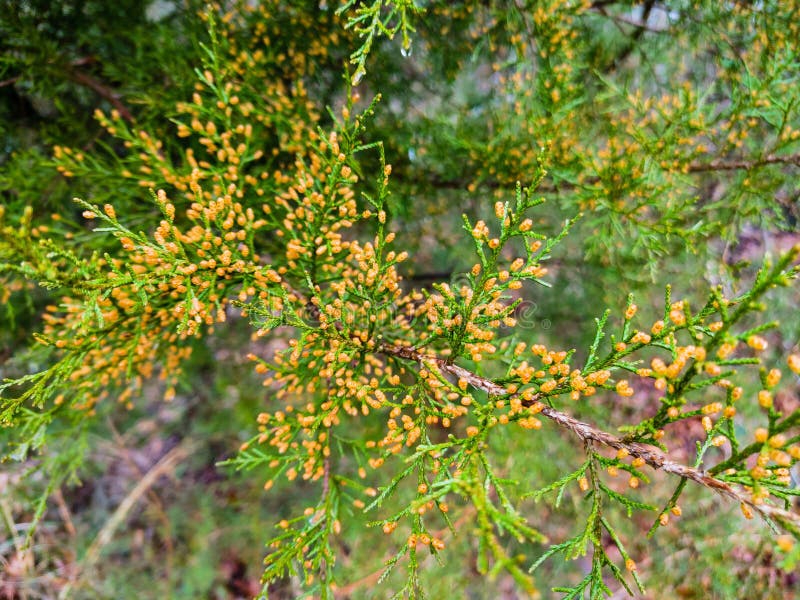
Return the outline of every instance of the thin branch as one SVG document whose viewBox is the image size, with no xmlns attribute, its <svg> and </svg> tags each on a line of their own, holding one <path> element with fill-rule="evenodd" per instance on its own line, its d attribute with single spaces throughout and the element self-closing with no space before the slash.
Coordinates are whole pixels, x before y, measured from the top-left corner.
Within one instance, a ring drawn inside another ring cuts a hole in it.
<svg viewBox="0 0 800 600">
<path fill-rule="evenodd" d="M 0 502 L 0 514 L 8 531 L 11 540 L 12 540 L 18 555 L 23 556 L 25 552 L 25 545 L 20 540 L 16 533 L 16 527 L 10 505 L 4 498 Z"/>
<path fill-rule="evenodd" d="M 185 442 L 170 451 L 155 465 L 148 471 L 120 504 L 109 520 L 103 526 L 86 552 L 82 562 L 71 581 L 60 592 L 59 599 L 66 599 L 70 597 L 71 590 L 79 581 L 82 573 L 92 569 L 100 557 L 102 550 L 111 540 L 115 532 L 124 521 L 131 510 L 141 498 L 156 482 L 163 475 L 171 471 L 181 462 L 191 455 L 195 447 L 194 442 Z"/>
<path fill-rule="evenodd" d="M 20 80 L 21 76 L 16 76 L 0 81 L 0 88 L 5 87 L 9 85 L 13 85 L 15 83 Z"/>
<path fill-rule="evenodd" d="M 757 167 L 772 164 L 788 164 L 800 166 L 800 154 L 792 154 L 790 155 L 768 155 L 759 159 L 749 160 L 744 159 L 734 160 L 713 160 L 707 163 L 691 163 L 689 166 L 689 172 L 726 171 L 731 170 L 750 170 Z"/>
<path fill-rule="evenodd" d="M 616 23 L 631 26 L 637 29 L 637 33 L 645 31 L 655 33 L 667 33 L 671 31 L 671 27 L 654 27 L 647 24 L 647 20 L 650 10 L 646 11 L 642 20 L 638 21 L 623 15 L 615 15 L 610 13 L 602 6 L 592 7 L 595 11 L 603 16 L 612 20 Z M 650 2 L 650 6 L 655 3 Z"/>
<path fill-rule="evenodd" d="M 122 118 L 129 122 L 133 122 L 134 120 L 132 113 L 122 101 L 119 95 L 113 89 L 97 79 L 86 73 L 77 69 L 77 67 L 96 63 L 98 61 L 94 57 L 88 56 L 74 60 L 62 70 L 66 77 L 76 83 L 92 90 L 100 96 L 108 101 L 119 113 Z M 22 78 L 22 74 L 0 81 L 0 88 L 17 83 Z"/>
<path fill-rule="evenodd" d="M 61 517 L 67 532 L 71 538 L 75 538 L 77 534 L 76 529 L 72 521 L 69 509 L 65 501 L 61 488 L 57 488 L 53 494 L 53 497 L 56 503 L 59 514 Z"/>
<path fill-rule="evenodd" d="M 159 495 L 152 489 L 147 490 L 147 496 L 151 503 L 163 527 L 163 538 L 166 557 L 165 564 L 165 570 L 168 580 L 171 579 L 174 551 L 172 539 L 172 531 L 171 524 Z M 128 465 L 140 478 L 144 476 L 144 472 L 136 463 L 132 456 L 130 451 L 126 445 L 125 440 L 116 427 L 109 416 L 106 422 L 122 455 L 124 460 Z"/>
<path fill-rule="evenodd" d="M 702 173 L 720 171 L 751 170 L 762 166 L 780 164 L 800 166 L 800 153 L 785 155 L 768 155 L 762 158 L 748 159 L 717 159 L 706 162 L 691 162 L 686 168 L 688 173 Z M 434 174 L 430 174 L 423 180 L 416 180 L 406 179 L 410 183 L 426 184 L 436 189 L 466 190 L 473 181 L 465 179 L 444 179 Z M 585 177 L 582 182 L 577 184 L 566 181 L 555 183 L 544 182 L 538 186 L 536 191 L 544 193 L 558 193 L 596 184 L 602 180 L 596 176 Z M 513 188 L 513 183 L 487 179 L 479 181 L 479 185 L 491 189 L 495 189 L 504 187 Z M 680 169 L 676 169 L 675 173 L 681 173 Z M 402 174 L 396 177 L 402 179 Z"/>
<path fill-rule="evenodd" d="M 756 503 L 745 493 L 701 470 L 674 461 L 661 451 L 645 444 L 634 442 L 627 442 L 610 433 L 603 431 L 540 402 L 541 395 L 537 394 L 524 403 L 527 407 L 536 406 L 540 414 L 562 427 L 571 431 L 584 442 L 595 442 L 617 450 L 625 449 L 630 456 L 642 459 L 651 467 L 696 483 L 710 489 L 720 495 L 750 508 L 764 517 L 800 525 L 800 514 L 769 505 Z M 422 364 L 435 364 L 439 370 L 466 381 L 473 387 L 495 396 L 510 396 L 505 387 L 439 357 L 424 354 L 412 348 L 389 345 L 382 345 L 379 350 L 383 354 L 404 358 Z"/>
<path fill-rule="evenodd" d="M 330 476 L 331 472 L 330 455 L 326 455 L 324 459 L 323 466 L 323 491 L 322 495 L 327 497 L 330 487 Z"/>
<path fill-rule="evenodd" d="M 133 115 L 121 100 L 118 94 L 114 92 L 111 88 L 89 75 L 79 70 L 71 69 L 68 72 L 69 79 L 92 90 L 105 99 L 117 110 L 122 118 L 130 122 L 133 122 Z"/>
</svg>

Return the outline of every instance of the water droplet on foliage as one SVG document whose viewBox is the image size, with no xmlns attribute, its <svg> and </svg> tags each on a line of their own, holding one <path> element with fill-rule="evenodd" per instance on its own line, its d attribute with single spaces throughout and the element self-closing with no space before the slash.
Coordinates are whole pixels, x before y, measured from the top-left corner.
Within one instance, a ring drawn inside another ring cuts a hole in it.
<svg viewBox="0 0 800 600">
<path fill-rule="evenodd" d="M 363 66 L 360 66 L 355 72 L 352 76 L 351 80 L 351 84 L 355 86 L 359 84 L 366 72 Z"/>
<path fill-rule="evenodd" d="M 406 43 L 408 44 L 404 44 L 401 48 L 401 55 L 404 57 L 408 57 L 412 55 L 413 51 L 413 49 L 410 43 Z"/>
</svg>

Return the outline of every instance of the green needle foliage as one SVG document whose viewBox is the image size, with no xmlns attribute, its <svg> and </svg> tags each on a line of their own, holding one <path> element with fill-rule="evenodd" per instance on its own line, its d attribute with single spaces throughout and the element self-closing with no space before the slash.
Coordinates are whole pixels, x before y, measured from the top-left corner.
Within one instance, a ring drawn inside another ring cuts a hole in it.
<svg viewBox="0 0 800 600">
<path fill-rule="evenodd" d="M 130 29 L 88 3 L 1 3 L 3 145 L 0 176 L 0 439 L 4 461 L 39 493 L 26 505 L 33 523 L 48 514 L 48 499 L 86 478 L 110 418 L 129 420 L 156 393 L 167 403 L 188 403 L 205 384 L 204 359 L 251 378 L 232 376 L 233 400 L 214 398 L 209 422 L 185 424 L 180 437 L 223 436 L 218 468 L 277 497 L 281 509 L 259 528 L 266 546 L 260 596 L 334 598 L 373 592 L 381 597 L 425 598 L 431 571 L 442 573 L 445 589 L 461 584 L 458 563 L 493 586 L 503 579 L 527 596 L 594 598 L 676 586 L 667 572 L 636 567 L 666 527 L 698 502 L 731 503 L 768 524 L 758 532 L 790 568 L 797 562 L 800 426 L 795 280 L 800 272 L 796 171 L 800 161 L 800 5 L 785 3 L 523 1 L 515 2 L 264 2 L 136 4 Z M 700 541 L 713 534 L 708 522 L 688 530 Z"/>
</svg>

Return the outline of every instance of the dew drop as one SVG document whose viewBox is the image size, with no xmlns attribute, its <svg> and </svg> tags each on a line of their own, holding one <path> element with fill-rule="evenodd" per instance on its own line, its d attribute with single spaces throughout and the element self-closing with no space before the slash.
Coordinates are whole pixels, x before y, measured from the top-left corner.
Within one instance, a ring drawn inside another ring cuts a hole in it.
<svg viewBox="0 0 800 600">
<path fill-rule="evenodd" d="M 366 73 L 366 72 L 363 66 L 360 66 L 351 77 L 351 83 L 353 86 L 358 85 Z"/>
<path fill-rule="evenodd" d="M 413 49 L 410 43 L 406 43 L 408 44 L 404 44 L 401 48 L 401 55 L 404 57 L 408 57 L 412 55 Z"/>
</svg>

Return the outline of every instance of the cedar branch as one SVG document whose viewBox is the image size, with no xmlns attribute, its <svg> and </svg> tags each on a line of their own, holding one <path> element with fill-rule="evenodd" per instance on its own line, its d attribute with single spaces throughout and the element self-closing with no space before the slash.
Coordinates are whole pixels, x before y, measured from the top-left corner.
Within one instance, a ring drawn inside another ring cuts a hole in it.
<svg viewBox="0 0 800 600">
<path fill-rule="evenodd" d="M 626 450 L 630 456 L 642 459 L 653 468 L 691 481 L 710 489 L 719 495 L 748 507 L 763 517 L 800 525 L 800 514 L 795 513 L 772 505 L 756 503 L 745 493 L 699 469 L 676 462 L 659 450 L 648 445 L 636 442 L 627 442 L 612 434 L 598 429 L 552 407 L 540 402 L 541 395 L 537 394 L 525 402 L 526 406 L 540 405 L 540 414 L 562 427 L 571 431 L 584 442 L 595 442 L 617 450 Z M 433 364 L 441 371 L 468 382 L 471 386 L 494 396 L 510 396 L 509 392 L 502 386 L 440 357 L 426 354 L 412 348 L 385 344 L 378 349 L 383 354 L 411 360 L 421 364 Z"/>
</svg>

